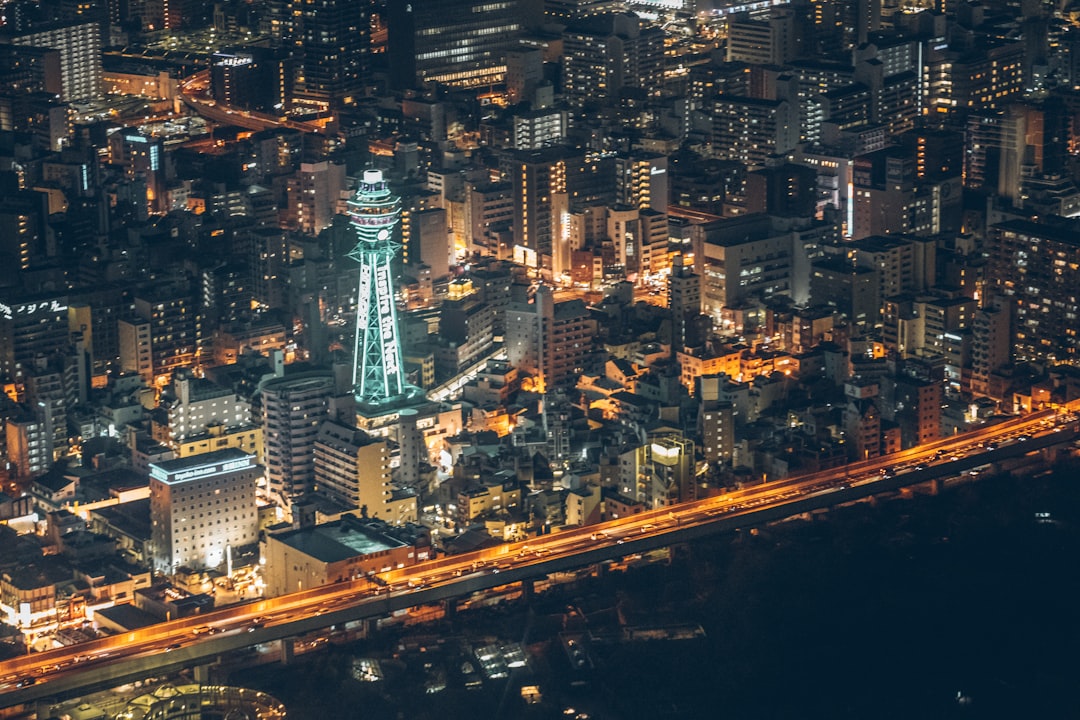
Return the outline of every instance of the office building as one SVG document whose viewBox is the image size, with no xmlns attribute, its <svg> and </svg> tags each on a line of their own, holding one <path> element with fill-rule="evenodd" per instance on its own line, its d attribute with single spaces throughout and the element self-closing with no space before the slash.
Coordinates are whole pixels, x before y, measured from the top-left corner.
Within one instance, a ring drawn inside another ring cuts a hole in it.
<svg viewBox="0 0 1080 720">
<path fill-rule="evenodd" d="M 293 59 L 280 50 L 258 47 L 247 47 L 233 51 L 216 53 L 211 57 L 210 78 L 210 91 L 216 102 L 233 108 L 259 111 L 280 117 L 292 108 L 294 64 Z"/>
<path fill-rule="evenodd" d="M 196 570 L 217 568 L 229 563 L 229 554 L 258 542 L 258 514 L 256 504 L 256 485 L 263 472 L 253 456 L 236 449 L 226 449 L 189 458 L 151 463 L 150 471 L 151 543 L 154 569 L 170 575 L 182 567 Z"/>
<path fill-rule="evenodd" d="M 716 328 L 724 328 L 724 309 L 735 307 L 755 296 L 762 298 L 780 294 L 791 295 L 792 268 L 794 261 L 794 241 L 791 233 L 775 231 L 767 215 L 751 215 L 718 221 L 693 227 L 694 243 L 695 273 L 702 278 L 702 312 L 713 317 Z"/>
<path fill-rule="evenodd" d="M 351 0 L 319 0 L 315 2 L 300 0 L 286 0 L 284 11 L 278 17 L 280 21 L 276 29 L 284 46 L 294 51 L 299 60 L 295 89 L 296 97 L 319 107 L 338 109 L 352 107 L 364 96 L 370 50 L 370 13 L 368 4 Z"/>
<path fill-rule="evenodd" d="M 994 110 L 1002 108 L 1020 97 L 1024 90 L 1023 64 L 1024 58 L 1024 45 L 1021 41 L 988 40 L 967 51 L 953 51 L 946 48 L 931 51 L 927 61 L 929 76 L 929 94 L 926 101 L 930 112 L 947 113 Z"/>
<path fill-rule="evenodd" d="M 481 0 L 413 0 L 409 2 L 393 2 L 388 4 L 388 54 L 391 86 L 397 89 L 419 87 L 429 83 L 475 87 L 501 82 L 506 74 L 506 53 L 518 46 L 519 37 L 530 18 L 529 12 L 530 4 L 527 0 L 498 0 L 492 3 Z"/>
<path fill-rule="evenodd" d="M 35 358 L 46 358 L 69 354 L 70 336 L 67 296 L 51 294 L 27 294 L 6 292 L 0 295 L 0 378 L 16 379 L 33 370 Z"/>
</svg>

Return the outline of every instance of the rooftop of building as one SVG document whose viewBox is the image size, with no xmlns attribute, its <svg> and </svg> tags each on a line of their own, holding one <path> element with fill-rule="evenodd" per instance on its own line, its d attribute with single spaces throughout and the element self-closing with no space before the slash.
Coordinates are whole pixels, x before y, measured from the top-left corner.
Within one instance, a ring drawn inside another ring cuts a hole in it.
<svg viewBox="0 0 1080 720">
<path fill-rule="evenodd" d="M 151 535 L 151 525 L 150 502 L 149 497 L 117 505 L 98 508 L 91 511 L 91 516 L 97 515 L 119 532 L 134 538 L 149 539 Z"/>
<path fill-rule="evenodd" d="M 352 515 L 344 515 L 338 520 L 324 524 L 272 533 L 271 537 L 304 554 L 326 563 L 332 563 L 404 547 L 405 543 L 375 530 L 368 521 Z"/>
<path fill-rule="evenodd" d="M 1062 221 L 1055 223 L 1044 221 L 1035 221 L 1020 218 L 1010 220 L 994 225 L 995 229 L 1052 240 L 1071 245 L 1080 245 L 1080 222 L 1074 220 Z"/>
<path fill-rule="evenodd" d="M 101 615 L 112 624 L 128 630 L 135 630 L 159 623 L 161 619 L 150 613 L 138 608 L 131 604 L 121 604 L 95 610 L 95 614 Z"/>
<path fill-rule="evenodd" d="M 167 460 L 151 463 L 151 474 L 154 475 L 154 470 L 159 469 L 168 476 L 186 472 L 205 470 L 205 473 L 197 474 L 211 474 L 214 467 L 250 460 L 253 456 L 242 450 L 235 448 L 226 448 L 221 450 L 213 451 L 179 459 Z M 243 469 L 239 466 L 235 468 L 221 468 L 220 472 L 235 469 Z"/>
</svg>

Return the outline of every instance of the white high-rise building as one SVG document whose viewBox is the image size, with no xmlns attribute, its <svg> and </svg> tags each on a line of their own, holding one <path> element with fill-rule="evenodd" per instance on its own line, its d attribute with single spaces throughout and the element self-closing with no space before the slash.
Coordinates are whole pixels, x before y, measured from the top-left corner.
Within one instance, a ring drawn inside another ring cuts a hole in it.
<svg viewBox="0 0 1080 720">
<path fill-rule="evenodd" d="M 154 569 L 173 574 L 178 568 L 205 569 L 218 567 L 226 563 L 230 552 L 258 542 L 258 527 L 256 499 L 256 484 L 264 469 L 255 463 L 255 456 L 236 449 L 227 449 L 181 459 L 150 464 L 151 538 Z"/>
</svg>

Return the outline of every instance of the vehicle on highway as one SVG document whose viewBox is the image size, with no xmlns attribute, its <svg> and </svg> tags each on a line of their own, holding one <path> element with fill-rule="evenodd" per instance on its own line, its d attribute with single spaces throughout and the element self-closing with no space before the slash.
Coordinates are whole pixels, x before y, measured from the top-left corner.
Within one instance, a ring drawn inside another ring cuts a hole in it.
<svg viewBox="0 0 1080 720">
<path fill-rule="evenodd" d="M 172 644 L 171 644 L 165 648 L 165 652 L 170 652 L 174 650 L 178 649 L 181 647 L 180 643 L 174 643 Z"/>
<path fill-rule="evenodd" d="M 208 625 L 204 625 L 192 629 L 192 634 L 197 635 L 201 635 L 206 634 L 210 635 L 215 634 L 221 632 L 221 629 L 217 628 Z"/>
<path fill-rule="evenodd" d="M 37 683 L 37 679 L 33 677 L 25 677 L 20 680 L 16 683 L 16 687 L 20 688 L 29 686 L 33 685 Z"/>
</svg>

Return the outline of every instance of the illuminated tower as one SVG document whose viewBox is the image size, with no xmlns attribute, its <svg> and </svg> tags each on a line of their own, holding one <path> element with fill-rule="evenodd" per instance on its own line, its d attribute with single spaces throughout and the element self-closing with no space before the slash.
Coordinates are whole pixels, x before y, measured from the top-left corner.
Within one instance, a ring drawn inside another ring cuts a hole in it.
<svg viewBox="0 0 1080 720">
<path fill-rule="evenodd" d="M 365 170 L 358 192 L 347 202 L 350 220 L 356 232 L 358 242 L 348 256 L 360 264 L 357 298 L 357 322 L 354 355 L 353 386 L 355 398 L 361 407 L 375 408 L 396 404 L 416 396 L 420 391 L 406 382 L 395 305 L 391 264 L 402 244 L 394 233 L 400 217 L 400 198 L 392 193 L 380 170 Z"/>
</svg>

